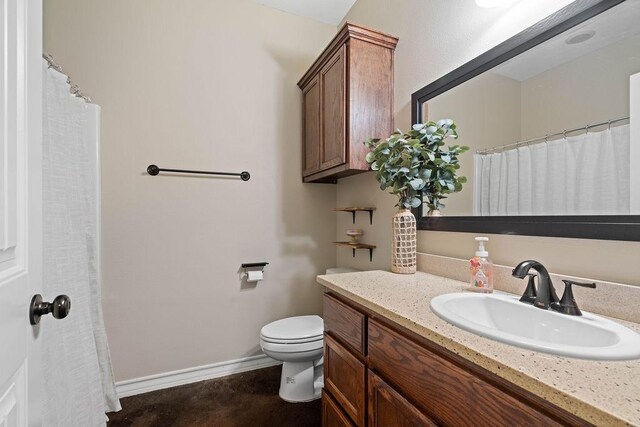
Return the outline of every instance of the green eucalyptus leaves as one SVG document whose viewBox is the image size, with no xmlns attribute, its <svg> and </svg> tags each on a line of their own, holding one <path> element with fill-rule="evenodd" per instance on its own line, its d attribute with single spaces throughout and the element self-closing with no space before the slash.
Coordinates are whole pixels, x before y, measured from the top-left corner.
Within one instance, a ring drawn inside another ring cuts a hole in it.
<svg viewBox="0 0 640 427">
<path fill-rule="evenodd" d="M 390 188 L 390 193 L 399 197 L 398 208 L 416 208 L 423 202 L 418 196 L 421 189 L 427 198 L 427 204 L 430 210 L 438 210 L 444 206 L 441 202 L 448 194 L 461 191 L 463 185 L 468 180 L 463 176 L 457 176 L 457 172 L 460 167 L 458 155 L 468 151 L 470 147 L 455 145 L 444 148 L 446 138 L 457 139 L 456 124 L 450 119 L 444 119 L 437 122 L 430 121 L 424 124 L 416 124 L 411 131 L 403 134 L 399 129 L 385 140 L 375 139 L 368 139 L 363 143 L 372 150 L 366 155 L 366 160 L 371 166 L 382 190 Z"/>
</svg>

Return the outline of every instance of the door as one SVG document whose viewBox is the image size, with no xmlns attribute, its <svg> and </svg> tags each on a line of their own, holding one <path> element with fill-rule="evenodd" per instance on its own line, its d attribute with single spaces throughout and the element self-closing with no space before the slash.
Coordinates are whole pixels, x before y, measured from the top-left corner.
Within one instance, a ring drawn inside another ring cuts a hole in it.
<svg viewBox="0 0 640 427">
<path fill-rule="evenodd" d="M 0 0 L 0 36 L 4 52 L 0 60 L 0 210 L 0 425 L 9 427 L 41 424 L 40 413 L 40 351 L 38 345 L 38 328 L 30 325 L 28 311 L 32 295 L 40 292 L 42 281 L 41 176 L 42 66 L 42 0 Z"/>
<path fill-rule="evenodd" d="M 346 163 L 346 44 L 334 54 L 320 72 L 321 109 L 322 127 L 321 137 L 322 141 L 321 150 L 321 162 L 320 169 L 323 170 Z"/>
</svg>

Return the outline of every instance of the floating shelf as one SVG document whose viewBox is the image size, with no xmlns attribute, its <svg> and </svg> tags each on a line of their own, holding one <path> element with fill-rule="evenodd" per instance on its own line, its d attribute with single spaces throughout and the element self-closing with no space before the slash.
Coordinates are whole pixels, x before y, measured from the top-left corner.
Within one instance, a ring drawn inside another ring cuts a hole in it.
<svg viewBox="0 0 640 427">
<path fill-rule="evenodd" d="M 377 210 L 376 209 L 375 207 L 347 207 L 343 208 L 335 208 L 334 211 L 344 212 L 348 212 L 352 213 L 352 217 L 353 223 L 354 225 L 355 223 L 356 212 L 362 211 L 363 212 L 369 212 L 370 224 L 372 224 L 373 211 Z"/>
<path fill-rule="evenodd" d="M 333 242 L 336 246 L 347 247 L 351 248 L 352 249 L 353 257 L 355 257 L 356 249 L 368 249 L 369 251 L 370 259 L 370 263 L 372 260 L 372 253 L 374 248 L 375 250 L 376 246 L 377 245 L 372 245 L 368 244 L 360 243 L 353 244 L 349 242 Z"/>
</svg>

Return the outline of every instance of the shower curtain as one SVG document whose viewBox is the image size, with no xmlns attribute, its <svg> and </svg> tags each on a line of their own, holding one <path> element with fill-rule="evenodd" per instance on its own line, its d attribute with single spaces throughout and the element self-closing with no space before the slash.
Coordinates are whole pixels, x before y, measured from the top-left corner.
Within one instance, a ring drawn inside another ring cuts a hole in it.
<svg viewBox="0 0 640 427">
<path fill-rule="evenodd" d="M 65 293 L 72 299 L 71 311 L 66 319 L 54 321 L 45 321 L 42 326 L 44 387 L 43 417 L 45 426 L 84 427 L 106 425 L 105 412 L 119 410 L 120 405 L 116 394 L 102 314 L 99 245 L 99 169 L 98 154 L 100 115 L 100 107 L 71 95 L 67 76 L 48 67 L 43 60 L 43 199 L 44 269 L 43 295 L 49 299 Z"/>
<path fill-rule="evenodd" d="M 499 153 L 474 156 L 474 215 L 621 215 L 630 214 L 630 125 L 622 125 L 599 132 L 591 132 L 554 141 L 521 147 Z"/>
</svg>

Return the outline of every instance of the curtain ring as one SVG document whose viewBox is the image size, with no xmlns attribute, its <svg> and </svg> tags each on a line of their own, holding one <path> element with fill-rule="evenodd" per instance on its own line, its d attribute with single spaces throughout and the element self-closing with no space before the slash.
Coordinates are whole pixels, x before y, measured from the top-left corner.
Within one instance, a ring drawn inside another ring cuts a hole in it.
<svg viewBox="0 0 640 427">
<path fill-rule="evenodd" d="M 565 130 L 564 129 L 562 133 L 565 140 L 567 139 L 567 131 Z"/>
<path fill-rule="evenodd" d="M 590 133 L 589 132 L 589 129 L 591 125 L 587 124 L 584 129 L 585 129 L 586 134 Z"/>
<path fill-rule="evenodd" d="M 608 130 L 612 129 L 611 128 L 611 124 L 612 120 L 608 120 L 607 122 L 608 126 Z"/>
<path fill-rule="evenodd" d="M 548 142 L 549 135 L 547 134 L 546 133 L 544 141 L 546 145 L 549 141 Z"/>
</svg>

